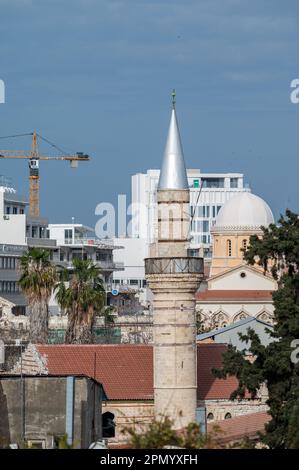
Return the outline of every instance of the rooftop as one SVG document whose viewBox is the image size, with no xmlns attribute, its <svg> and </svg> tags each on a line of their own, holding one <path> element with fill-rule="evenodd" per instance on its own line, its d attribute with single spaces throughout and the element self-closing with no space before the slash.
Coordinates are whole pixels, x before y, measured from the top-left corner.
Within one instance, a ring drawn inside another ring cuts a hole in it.
<svg viewBox="0 0 299 470">
<path fill-rule="evenodd" d="M 248 317 L 246 318 L 238 321 L 225 327 L 217 329 L 214 329 L 206 333 L 204 333 L 197 335 L 197 340 L 201 341 L 205 339 L 213 337 L 222 333 L 225 333 L 232 330 L 248 324 L 249 328 L 251 323 L 259 323 L 263 325 L 268 328 L 273 329 L 273 326 L 255 317 Z"/>
<path fill-rule="evenodd" d="M 207 289 L 204 291 L 196 293 L 196 300 L 201 301 L 219 301 L 223 302 L 234 301 L 257 301 L 272 302 L 272 291 L 264 290 L 213 290 Z"/>
<path fill-rule="evenodd" d="M 247 414 L 242 416 L 238 416 L 233 418 L 219 421 L 215 421 L 208 423 L 207 428 L 209 432 L 213 431 L 214 426 L 215 427 L 220 429 L 219 437 L 216 437 L 216 440 L 223 444 L 233 442 L 239 441 L 247 437 L 252 438 L 258 437 L 258 433 L 264 431 L 265 424 L 270 421 L 271 417 L 265 412 L 259 412 L 257 413 Z"/>
<path fill-rule="evenodd" d="M 154 396 L 153 385 L 153 349 L 152 345 L 122 344 L 118 345 L 35 345 L 39 363 L 43 364 L 49 375 L 87 375 L 102 384 L 109 400 L 153 400 Z M 197 344 L 198 379 L 198 400 L 230 399 L 230 395 L 237 387 L 237 379 L 233 377 L 222 379 L 215 378 L 212 373 L 212 368 L 222 367 L 222 355 L 228 347 L 223 344 Z M 23 359 L 24 373 L 28 373 L 37 359 L 33 354 L 25 360 L 24 352 Z"/>
</svg>

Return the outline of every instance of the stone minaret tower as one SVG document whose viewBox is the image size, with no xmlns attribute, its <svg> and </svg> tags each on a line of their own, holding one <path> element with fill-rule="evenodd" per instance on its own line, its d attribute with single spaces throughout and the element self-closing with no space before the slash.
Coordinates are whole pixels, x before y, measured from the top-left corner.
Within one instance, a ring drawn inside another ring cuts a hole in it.
<svg viewBox="0 0 299 470">
<path fill-rule="evenodd" d="M 146 277 L 148 286 L 154 294 L 153 306 L 154 338 L 154 386 L 155 418 L 167 415 L 174 421 L 174 428 L 179 429 L 196 420 L 197 392 L 197 362 L 195 316 L 195 293 L 203 276 L 203 259 L 188 256 L 188 236 L 190 223 L 189 208 L 189 190 L 184 159 L 175 110 L 175 96 L 173 92 L 173 106 L 168 136 L 158 186 L 157 196 L 158 210 L 158 239 L 150 248 L 150 258 L 145 260 Z"/>
</svg>

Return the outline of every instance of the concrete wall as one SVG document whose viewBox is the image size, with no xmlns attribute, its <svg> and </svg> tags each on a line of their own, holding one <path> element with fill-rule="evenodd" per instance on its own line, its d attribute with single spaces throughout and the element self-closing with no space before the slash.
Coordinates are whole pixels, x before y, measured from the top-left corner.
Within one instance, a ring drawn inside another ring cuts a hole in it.
<svg viewBox="0 0 299 470">
<path fill-rule="evenodd" d="M 133 428 L 137 431 L 146 429 L 146 426 L 150 423 L 154 416 L 154 406 L 153 402 L 131 401 L 108 401 L 103 403 L 103 413 L 109 411 L 115 415 L 114 423 L 116 423 L 115 434 L 115 438 L 108 438 L 109 445 L 118 444 L 127 441 L 127 435 L 122 432 L 126 427 Z M 252 400 L 210 400 L 198 401 L 198 407 L 206 408 L 206 415 L 212 413 L 214 417 L 213 421 L 225 419 L 225 414 L 230 413 L 232 417 L 254 413 L 262 411 L 267 411 L 268 407 L 265 403 L 265 397 L 260 399 Z"/>
<path fill-rule="evenodd" d="M 206 409 L 206 416 L 213 414 L 213 419 L 207 421 L 217 421 L 224 420 L 228 412 L 232 418 L 243 415 L 261 412 L 266 412 L 268 409 L 268 407 L 263 400 L 237 400 L 233 401 L 229 400 L 208 400 L 199 402 L 199 406 L 204 406 Z"/>
<path fill-rule="evenodd" d="M 114 421 L 116 425 L 115 432 L 115 438 L 109 438 L 109 443 L 119 443 L 127 440 L 127 436 L 123 432 L 124 428 L 128 427 L 132 428 L 133 427 L 137 430 L 143 431 L 147 424 L 151 422 L 154 416 L 154 405 L 152 401 L 108 401 L 103 403 L 103 413 L 109 411 L 115 415 Z"/>
<path fill-rule="evenodd" d="M 22 421 L 21 401 L 22 383 L 20 377 L 1 377 L 0 379 L 0 442 L 3 447 L 10 443 L 21 443 L 22 429 L 26 440 L 42 440 L 45 448 L 53 448 L 54 435 L 63 436 L 66 431 L 66 377 L 23 377 L 24 417 Z M 74 388 L 74 436 L 73 445 L 77 448 L 87 448 L 96 437 L 101 437 L 101 386 L 86 377 L 76 377 Z"/>
<path fill-rule="evenodd" d="M 124 284 L 128 283 L 130 279 L 138 279 L 142 280 L 145 279 L 144 264 L 144 258 L 147 257 L 147 248 L 144 239 L 130 238 L 114 238 L 113 240 L 115 245 L 125 247 L 121 249 L 114 250 L 113 257 L 114 262 L 118 263 L 119 262 L 124 263 L 124 271 L 115 271 L 113 274 L 113 279 L 123 280 Z"/>
</svg>

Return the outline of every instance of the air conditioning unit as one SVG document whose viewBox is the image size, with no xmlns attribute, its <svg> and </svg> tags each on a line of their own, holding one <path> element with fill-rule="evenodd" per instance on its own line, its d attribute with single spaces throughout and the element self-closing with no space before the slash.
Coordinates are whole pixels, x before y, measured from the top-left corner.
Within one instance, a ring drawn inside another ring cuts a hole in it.
<svg viewBox="0 0 299 470">
<path fill-rule="evenodd" d="M 10 219 L 9 215 L 5 215 L 3 216 L 4 220 L 9 220 Z"/>
</svg>

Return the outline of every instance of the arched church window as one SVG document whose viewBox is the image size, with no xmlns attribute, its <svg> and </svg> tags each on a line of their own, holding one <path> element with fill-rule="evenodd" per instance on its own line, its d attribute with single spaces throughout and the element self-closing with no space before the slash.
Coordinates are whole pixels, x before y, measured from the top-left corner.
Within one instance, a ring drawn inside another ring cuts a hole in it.
<svg viewBox="0 0 299 470">
<path fill-rule="evenodd" d="M 229 240 L 227 240 L 227 256 L 231 257 L 232 255 L 232 242 L 229 238 Z"/>
<path fill-rule="evenodd" d="M 232 417 L 231 413 L 227 412 L 229 413 L 226 413 L 224 419 L 231 419 Z"/>
<path fill-rule="evenodd" d="M 247 248 L 247 239 L 243 239 L 242 242 L 242 247 L 245 251 Z"/>
<path fill-rule="evenodd" d="M 214 420 L 214 416 L 213 413 L 208 413 L 207 417 L 207 421 L 211 421 Z"/>
</svg>

